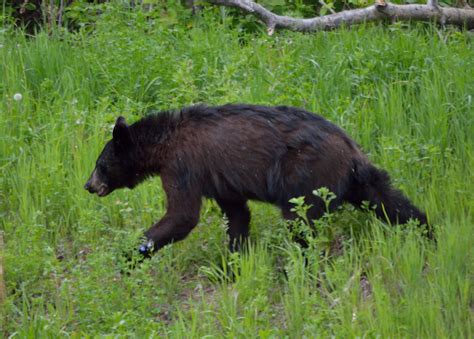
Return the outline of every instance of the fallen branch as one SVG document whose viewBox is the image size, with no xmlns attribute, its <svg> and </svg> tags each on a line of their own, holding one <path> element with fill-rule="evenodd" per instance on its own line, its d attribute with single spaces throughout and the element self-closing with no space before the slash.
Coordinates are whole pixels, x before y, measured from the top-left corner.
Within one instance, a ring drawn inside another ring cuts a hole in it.
<svg viewBox="0 0 474 339">
<path fill-rule="evenodd" d="M 323 30 L 331 30 L 339 27 L 343 25 L 348 26 L 354 25 L 366 22 L 372 22 L 385 20 L 396 21 L 418 21 L 435 22 L 442 25 L 449 25 L 464 26 L 469 29 L 474 28 L 474 10 L 466 8 L 442 7 L 438 6 L 438 0 L 428 0 L 426 5 L 418 4 L 414 4 L 398 5 L 389 3 L 382 0 L 376 0 L 375 5 L 360 9 L 346 10 L 338 13 L 306 19 L 296 18 L 278 15 L 270 11 L 261 5 L 249 0 L 207 0 L 207 2 L 217 5 L 238 8 L 257 17 L 266 24 L 268 32 L 271 35 L 277 28 L 307 32 Z"/>
</svg>

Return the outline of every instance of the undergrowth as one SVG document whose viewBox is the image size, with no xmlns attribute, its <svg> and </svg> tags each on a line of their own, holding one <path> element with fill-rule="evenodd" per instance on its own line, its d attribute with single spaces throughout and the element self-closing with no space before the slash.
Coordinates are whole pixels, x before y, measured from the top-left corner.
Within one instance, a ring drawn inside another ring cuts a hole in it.
<svg viewBox="0 0 474 339">
<path fill-rule="evenodd" d="M 0 94 L 0 204 L 1 228 L 5 233 L 5 274 L 8 297 L 2 310 L 1 334 L 20 337 L 68 336 L 227 337 L 473 337 L 473 203 L 474 131 L 473 126 L 474 56 L 472 35 L 453 30 L 441 30 L 425 25 L 362 26 L 355 29 L 311 34 L 280 32 L 270 37 L 259 31 L 250 32 L 221 13 L 206 12 L 183 23 L 150 20 L 141 12 L 107 6 L 92 31 L 39 33 L 33 38 L 5 28 L 0 32 Z M 123 252 L 133 247 L 138 236 L 165 212 L 165 198 L 157 177 L 132 190 L 119 191 L 104 199 L 91 196 L 82 188 L 100 150 L 111 134 L 111 126 L 119 114 L 134 122 L 149 110 L 174 108 L 201 102 L 216 104 L 235 102 L 298 106 L 319 113 L 347 130 L 377 165 L 389 171 L 396 185 L 424 210 L 437 229 L 437 246 L 424 239 L 413 224 L 390 226 L 347 206 L 319 220 L 317 235 L 300 219 L 301 230 L 311 246 L 305 249 L 294 242 L 287 226 L 273 206 L 252 203 L 251 240 L 245 252 L 230 255 L 226 249 L 226 220 L 213 201 L 204 202 L 200 223 L 188 238 L 164 249 L 149 261 L 124 275 Z"/>
</svg>

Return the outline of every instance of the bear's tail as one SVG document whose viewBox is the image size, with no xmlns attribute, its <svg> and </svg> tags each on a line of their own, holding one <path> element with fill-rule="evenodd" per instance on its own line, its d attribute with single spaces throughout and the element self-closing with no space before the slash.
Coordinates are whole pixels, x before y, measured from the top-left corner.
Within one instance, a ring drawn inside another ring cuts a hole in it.
<svg viewBox="0 0 474 339">
<path fill-rule="evenodd" d="M 394 188 L 391 184 L 390 177 L 386 171 L 378 169 L 368 162 L 364 162 L 354 161 L 353 173 L 353 186 L 348 195 L 347 200 L 358 207 L 360 207 L 363 201 L 368 201 L 371 207 L 375 205 L 375 212 L 377 217 L 385 221 L 389 220 L 391 224 L 406 223 L 410 219 L 416 219 L 423 225 L 427 225 L 427 236 L 432 240 L 433 234 L 427 220 L 426 214 L 421 211 L 414 205 L 410 201 L 400 190 Z"/>
</svg>

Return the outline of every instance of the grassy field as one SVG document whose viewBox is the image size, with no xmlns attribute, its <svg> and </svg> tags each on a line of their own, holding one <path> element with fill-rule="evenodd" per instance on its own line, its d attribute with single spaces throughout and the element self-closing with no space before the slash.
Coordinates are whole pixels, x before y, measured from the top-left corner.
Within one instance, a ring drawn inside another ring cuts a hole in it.
<svg viewBox="0 0 474 339">
<path fill-rule="evenodd" d="M 6 29 L 0 32 L 0 94 L 0 229 L 5 232 L 5 273 L 8 295 L 0 320 L 1 335 L 21 337 L 89 336 L 186 337 L 386 337 L 465 338 L 474 337 L 474 179 L 474 37 L 469 33 L 412 25 L 372 26 L 314 34 L 279 32 L 271 37 L 236 23 L 224 14 L 211 13 L 178 24 L 164 20 L 149 21 L 141 14 L 110 9 L 104 12 L 93 33 L 41 33 L 32 39 Z M 315 111 L 346 129 L 377 165 L 388 170 L 396 183 L 428 216 L 437 228 L 437 247 L 423 238 L 413 225 L 390 227 L 370 216 L 347 207 L 319 222 L 319 239 L 313 239 L 306 254 L 292 242 L 277 209 L 264 204 L 252 203 L 251 245 L 247 254 L 227 254 L 225 220 L 214 201 L 205 202 L 199 225 L 186 240 L 164 249 L 151 260 L 128 274 L 119 273 L 127 267 L 122 253 L 136 245 L 137 237 L 164 213 L 165 201 L 158 177 L 132 190 L 121 190 L 103 199 L 90 195 L 82 188 L 105 141 L 111 137 L 112 124 L 119 114 L 133 122 L 151 109 L 174 108 L 200 102 L 215 104 L 238 102 L 293 105 Z M 14 101 L 14 93 L 21 93 L 22 100 Z"/>
</svg>

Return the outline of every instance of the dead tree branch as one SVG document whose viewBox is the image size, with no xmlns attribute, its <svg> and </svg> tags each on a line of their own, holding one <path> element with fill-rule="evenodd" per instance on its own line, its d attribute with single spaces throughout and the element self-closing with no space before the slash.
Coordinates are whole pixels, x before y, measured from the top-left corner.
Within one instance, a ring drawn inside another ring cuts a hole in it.
<svg viewBox="0 0 474 339">
<path fill-rule="evenodd" d="M 387 20 L 392 21 L 418 21 L 435 22 L 442 25 L 446 25 L 464 26 L 469 29 L 474 29 L 474 10 L 465 8 L 441 7 L 438 4 L 438 0 L 427 0 L 427 5 L 415 4 L 398 5 L 389 3 L 384 0 L 376 0 L 375 4 L 365 8 L 349 10 L 323 16 L 305 19 L 278 15 L 251 0 L 207 0 L 209 3 L 222 6 L 238 8 L 247 13 L 257 16 L 260 20 L 264 22 L 270 35 L 277 29 L 284 29 L 307 32 L 323 30 L 331 30 L 339 27 L 343 25 L 350 26 L 366 22 L 371 22 Z"/>
</svg>

